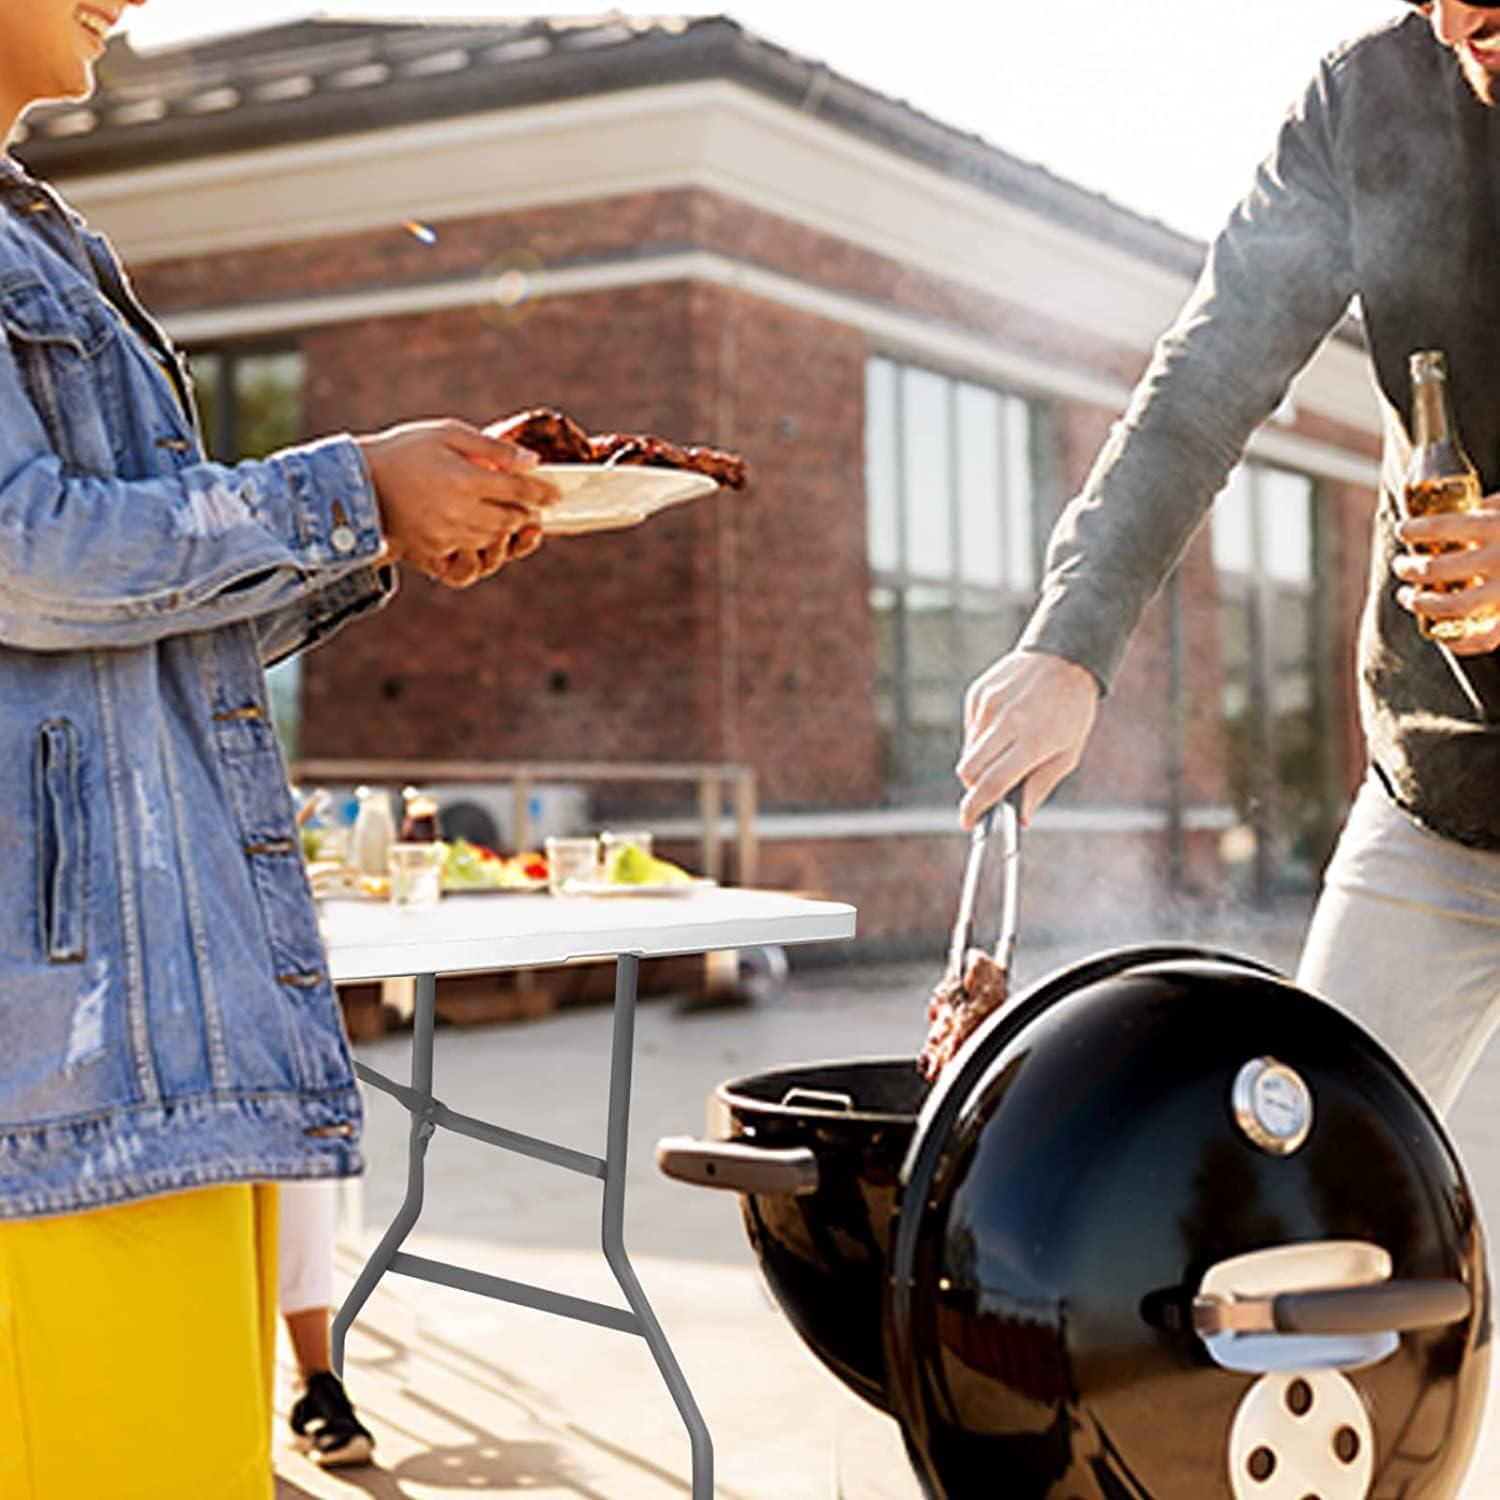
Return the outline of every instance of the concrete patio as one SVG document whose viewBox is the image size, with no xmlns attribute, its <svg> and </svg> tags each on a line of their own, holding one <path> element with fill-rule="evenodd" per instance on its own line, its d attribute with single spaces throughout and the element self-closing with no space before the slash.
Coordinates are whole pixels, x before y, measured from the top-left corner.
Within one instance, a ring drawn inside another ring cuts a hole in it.
<svg viewBox="0 0 1500 1500">
<path fill-rule="evenodd" d="M 700 1130 L 706 1097 L 721 1080 L 785 1061 L 912 1052 L 920 1029 L 929 964 L 798 971 L 786 993 L 749 1008 L 682 1014 L 668 1001 L 647 1002 L 640 1010 L 626 1239 L 641 1280 L 669 1336 L 714 1436 L 719 1500 L 919 1500 L 893 1423 L 852 1396 L 811 1356 L 761 1290 L 731 1196 L 689 1190 L 660 1178 L 651 1162 L 657 1137 Z M 348 1386 L 378 1440 L 378 1467 L 325 1474 L 287 1447 L 284 1424 L 277 1429 L 278 1500 L 449 1500 L 458 1494 L 502 1500 L 522 1492 L 536 1500 L 679 1500 L 690 1493 L 688 1439 L 642 1340 L 392 1276 L 376 1291 L 350 1338 Z M 430 1151 L 426 1209 L 411 1250 L 598 1301 L 621 1302 L 598 1248 L 599 1184 L 439 1134 Z M 589 1151 L 603 1143 L 608 1012 L 588 1007 L 522 1026 L 438 1033 L 436 1092 L 452 1106 Z M 400 1200 L 404 1179 L 406 1117 L 387 1098 L 370 1099 L 370 1175 L 346 1191 L 347 1222 L 340 1252 L 341 1287 L 350 1281 Z M 1453 1123 L 1483 1204 L 1500 1206 L 1500 1057 L 1493 1048 L 1461 1100 Z M 1289 966 L 1304 914 L 1295 908 L 1270 919 L 1194 934 Z M 1497 1396 L 1463 1500 L 1500 1495 L 1500 1400 Z M 1103 942 L 1030 947 L 1017 965 L 1022 983 Z M 359 1050 L 382 1071 L 404 1077 L 406 1040 L 396 1036 Z M 290 1407 L 292 1369 L 283 1347 L 278 1410 Z"/>
</svg>

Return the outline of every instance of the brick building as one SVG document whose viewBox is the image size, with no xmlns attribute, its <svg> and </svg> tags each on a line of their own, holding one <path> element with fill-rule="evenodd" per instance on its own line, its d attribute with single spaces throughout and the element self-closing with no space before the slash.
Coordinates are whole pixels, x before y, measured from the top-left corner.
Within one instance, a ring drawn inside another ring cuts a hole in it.
<svg viewBox="0 0 1500 1500">
<path fill-rule="evenodd" d="M 855 900 L 869 941 L 928 942 L 950 919 L 964 846 L 952 819 L 961 688 L 1012 639 L 1033 589 L 1049 521 L 1076 488 L 1199 265 L 1204 246 L 748 33 L 729 19 L 609 18 L 583 23 L 295 23 L 143 57 L 115 44 L 94 102 L 36 113 L 17 152 L 115 238 L 147 299 L 193 356 L 211 444 L 226 459 L 302 436 L 448 412 L 479 422 L 541 402 L 564 406 L 592 428 L 648 430 L 742 450 L 754 483 L 615 534 L 552 541 L 537 558 L 466 594 L 410 577 L 386 613 L 309 657 L 281 691 L 297 701 L 300 751 L 320 755 L 748 762 L 760 776 L 761 881 Z M 1241 899 L 1312 879 L 1361 766 L 1350 663 L 1376 478 L 1377 416 L 1357 337 L 1348 331 L 1328 343 L 1275 416 L 1137 638 L 1084 765 L 1030 834 L 1025 914 L 1036 925 L 1153 921 L 1165 902 Z"/>
</svg>

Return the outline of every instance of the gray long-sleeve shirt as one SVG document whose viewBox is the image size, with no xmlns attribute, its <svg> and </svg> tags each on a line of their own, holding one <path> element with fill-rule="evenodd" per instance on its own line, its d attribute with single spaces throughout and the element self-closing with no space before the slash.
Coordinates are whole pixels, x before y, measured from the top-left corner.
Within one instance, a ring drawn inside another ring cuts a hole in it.
<svg viewBox="0 0 1500 1500">
<path fill-rule="evenodd" d="M 1500 661 L 1470 658 L 1465 670 L 1495 711 L 1479 717 L 1438 652 L 1396 602 L 1392 563 L 1402 477 L 1410 449 L 1408 356 L 1416 348 L 1446 350 L 1459 430 L 1489 493 L 1500 487 L 1500 110 L 1481 104 L 1423 15 L 1413 14 L 1360 37 L 1329 56 L 1282 128 L 1277 145 L 1213 246 L 1197 287 L 1156 354 L 1079 496 L 1065 510 L 1053 534 L 1040 599 L 1022 642 L 1082 663 L 1108 686 L 1143 610 L 1180 557 L 1256 427 L 1276 409 L 1292 379 L 1358 296 L 1384 412 L 1384 455 L 1369 588 L 1360 634 L 1361 705 L 1371 760 L 1394 799 L 1436 832 L 1477 847 L 1500 848 Z"/>
</svg>

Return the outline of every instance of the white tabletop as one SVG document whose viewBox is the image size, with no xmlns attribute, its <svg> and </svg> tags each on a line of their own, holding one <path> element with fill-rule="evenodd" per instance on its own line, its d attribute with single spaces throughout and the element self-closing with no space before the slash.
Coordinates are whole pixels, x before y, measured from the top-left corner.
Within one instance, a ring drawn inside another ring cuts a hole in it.
<svg viewBox="0 0 1500 1500">
<path fill-rule="evenodd" d="M 713 887 L 678 896 L 553 897 L 543 894 L 482 894 L 445 897 L 436 908 L 420 910 L 371 901 L 325 900 L 318 905 L 332 979 L 338 983 L 422 974 L 444 974 L 554 965 L 572 960 L 632 954 L 647 957 L 706 952 L 718 949 L 845 940 L 854 936 L 856 912 L 852 906 L 757 890 Z"/>
</svg>

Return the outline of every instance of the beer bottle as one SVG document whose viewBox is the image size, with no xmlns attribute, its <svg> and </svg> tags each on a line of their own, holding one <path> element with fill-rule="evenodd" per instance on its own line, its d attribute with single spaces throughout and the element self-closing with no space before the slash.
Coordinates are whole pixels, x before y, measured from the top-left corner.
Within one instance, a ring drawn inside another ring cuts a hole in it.
<svg viewBox="0 0 1500 1500">
<path fill-rule="evenodd" d="M 1440 350 L 1415 351 L 1410 357 L 1414 429 L 1414 446 L 1404 480 L 1404 510 L 1408 517 L 1479 510 L 1484 489 L 1477 471 L 1461 445 L 1454 421 L 1444 353 Z M 1490 610 L 1481 615 L 1457 619 L 1431 620 L 1418 616 L 1419 629 L 1424 637 L 1443 643 L 1459 642 L 1490 623 Z M 1421 548 L 1424 552 L 1453 550 L 1451 544 Z M 1437 585 L 1438 591 L 1452 591 L 1462 584 Z"/>
</svg>

